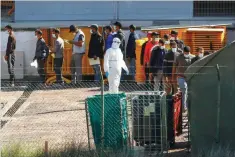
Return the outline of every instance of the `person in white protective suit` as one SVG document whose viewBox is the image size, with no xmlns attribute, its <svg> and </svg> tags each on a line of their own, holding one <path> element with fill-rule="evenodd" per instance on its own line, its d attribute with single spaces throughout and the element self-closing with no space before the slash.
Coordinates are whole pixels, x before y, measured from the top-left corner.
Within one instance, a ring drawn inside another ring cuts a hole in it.
<svg viewBox="0 0 235 157">
<path fill-rule="evenodd" d="M 120 80 L 121 76 L 122 68 L 127 72 L 127 76 L 129 73 L 129 71 L 123 59 L 123 55 L 121 50 L 119 47 L 121 43 L 120 39 L 118 38 L 114 38 L 113 41 L 111 48 L 108 49 L 105 54 L 104 59 L 104 68 L 105 74 L 108 79 L 109 85 L 109 92 L 112 93 L 117 93 L 119 92 L 119 88 Z"/>
</svg>

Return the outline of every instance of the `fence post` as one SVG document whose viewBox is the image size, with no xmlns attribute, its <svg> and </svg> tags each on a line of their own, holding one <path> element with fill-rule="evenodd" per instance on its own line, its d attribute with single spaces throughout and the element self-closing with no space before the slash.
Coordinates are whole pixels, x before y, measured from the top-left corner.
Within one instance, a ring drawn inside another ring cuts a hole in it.
<svg viewBox="0 0 235 157">
<path fill-rule="evenodd" d="M 48 141 L 45 141 L 45 146 L 44 151 L 45 157 L 49 157 L 48 146 Z"/>
<path fill-rule="evenodd" d="M 104 83 L 103 76 L 101 68 L 101 65 L 99 69 L 100 69 L 101 79 L 100 77 L 101 83 L 101 101 L 102 105 L 101 120 L 101 157 L 103 157 L 104 151 L 103 153 L 104 149 L 103 151 L 104 143 Z"/>
<path fill-rule="evenodd" d="M 216 138 L 216 143 L 219 143 L 220 139 L 219 140 L 220 128 L 220 109 L 221 99 L 220 101 L 221 97 L 221 93 L 220 95 L 221 91 L 221 86 L 220 82 L 221 78 L 220 73 L 219 66 L 217 63 L 216 67 L 218 79 L 218 83 L 217 96 L 218 97 L 217 102 L 217 118 L 216 131 L 216 135 L 215 140 Z"/>
</svg>

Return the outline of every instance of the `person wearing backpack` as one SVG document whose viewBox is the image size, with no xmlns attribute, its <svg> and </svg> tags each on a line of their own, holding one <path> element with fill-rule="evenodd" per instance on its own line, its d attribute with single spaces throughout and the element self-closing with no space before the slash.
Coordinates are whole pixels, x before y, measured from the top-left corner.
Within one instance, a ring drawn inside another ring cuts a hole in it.
<svg viewBox="0 0 235 157">
<path fill-rule="evenodd" d="M 37 66 L 38 73 L 40 77 L 41 81 L 41 83 L 45 83 L 46 81 L 46 77 L 45 72 L 44 65 L 49 53 L 49 48 L 46 44 L 44 38 L 43 40 L 42 34 L 43 34 L 41 30 L 39 30 L 39 29 L 35 31 L 35 34 L 38 40 L 37 39 L 36 47 L 35 56 L 33 60 L 33 61 L 37 60 L 37 62 L 38 68 Z"/>
</svg>

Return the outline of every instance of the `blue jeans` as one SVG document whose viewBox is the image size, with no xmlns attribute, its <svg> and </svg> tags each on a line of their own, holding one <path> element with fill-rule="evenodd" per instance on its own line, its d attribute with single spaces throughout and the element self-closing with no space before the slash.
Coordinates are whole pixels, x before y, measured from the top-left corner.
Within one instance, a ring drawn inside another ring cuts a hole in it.
<svg viewBox="0 0 235 157">
<path fill-rule="evenodd" d="M 100 81 L 101 78 L 100 65 L 96 64 L 98 65 L 92 65 L 95 75 L 94 76 L 94 80 L 96 81 Z"/>
<path fill-rule="evenodd" d="M 187 103 L 188 92 L 187 81 L 186 83 L 185 78 L 177 78 L 177 80 L 180 90 L 182 93 L 182 101 L 184 109 L 187 109 L 188 105 L 187 107 Z"/>
<path fill-rule="evenodd" d="M 128 63 L 129 65 L 129 69 L 131 77 L 132 75 L 132 80 L 135 81 L 136 67 L 136 59 L 135 58 L 131 58 L 128 62 L 130 63 Z"/>
</svg>

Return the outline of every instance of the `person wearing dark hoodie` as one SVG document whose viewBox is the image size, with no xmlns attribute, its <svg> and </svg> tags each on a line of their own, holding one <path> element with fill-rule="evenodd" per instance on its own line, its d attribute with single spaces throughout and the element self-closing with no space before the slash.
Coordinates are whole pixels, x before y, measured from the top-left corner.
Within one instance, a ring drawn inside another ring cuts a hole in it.
<svg viewBox="0 0 235 157">
<path fill-rule="evenodd" d="M 204 49 L 203 47 L 198 47 L 196 53 L 195 52 L 195 57 L 191 60 L 191 64 L 192 64 L 198 60 L 200 60 L 202 57 L 203 59 Z"/>
<path fill-rule="evenodd" d="M 113 38 L 119 38 L 120 42 L 121 40 L 120 47 L 120 48 L 123 54 L 123 57 L 124 61 L 126 57 L 125 46 L 125 35 L 123 31 L 122 30 L 122 25 L 121 23 L 117 21 L 116 23 L 115 21 L 113 28 L 114 32 L 113 34 Z M 124 79 L 124 76 L 122 75 L 126 74 L 124 70 L 122 68 L 122 72 L 121 81 L 125 80 Z"/>
<path fill-rule="evenodd" d="M 171 94 L 173 94 L 177 92 L 177 85 L 176 81 L 175 72 L 174 66 L 173 66 L 176 59 L 180 54 L 183 54 L 183 51 L 181 49 L 177 48 L 177 43 L 175 41 L 171 41 L 173 42 L 170 42 L 170 48 L 166 54 L 164 60 L 164 80 L 165 90 L 167 94 L 173 93 Z"/>
<path fill-rule="evenodd" d="M 126 49 L 126 58 L 129 66 L 130 74 L 132 78 L 132 81 L 135 81 L 135 77 L 136 65 L 136 44 L 137 36 L 135 32 L 136 27 L 134 25 L 130 25 L 129 27 L 130 31 L 130 33 Z"/>
<path fill-rule="evenodd" d="M 40 77 L 41 81 L 41 83 L 46 83 L 46 75 L 44 66 L 47 56 L 47 48 L 46 43 L 42 36 L 43 34 L 41 30 L 36 30 L 35 33 L 38 40 L 37 41 L 36 45 L 35 56 L 33 60 L 37 60 L 38 68 L 37 66 L 38 73 Z"/>
<path fill-rule="evenodd" d="M 91 36 L 90 43 L 89 41 L 89 46 L 88 57 L 90 61 L 90 65 L 92 66 L 95 74 L 95 81 L 100 81 L 101 76 L 100 65 L 100 60 L 102 57 L 103 59 L 104 53 L 103 49 L 104 43 L 103 39 L 101 35 L 98 31 L 98 25 L 94 24 L 90 26 L 91 30 L 90 29 Z"/>
<path fill-rule="evenodd" d="M 113 34 L 114 38 L 116 38 L 116 37 L 120 39 L 121 42 L 120 47 L 121 50 L 123 54 L 124 58 L 125 58 L 126 53 L 125 55 L 125 35 L 123 31 L 122 30 L 122 24 L 119 22 L 115 22 L 114 25 L 114 31 L 117 32 Z"/>
<path fill-rule="evenodd" d="M 167 54 L 167 49 L 165 48 L 165 44 L 164 40 L 160 39 L 157 46 L 153 47 L 151 54 L 150 61 L 150 72 L 153 76 L 154 80 L 154 91 L 159 91 L 160 89 L 160 82 L 162 81 L 163 75 L 163 71 L 164 59 L 166 52 Z"/>
</svg>

